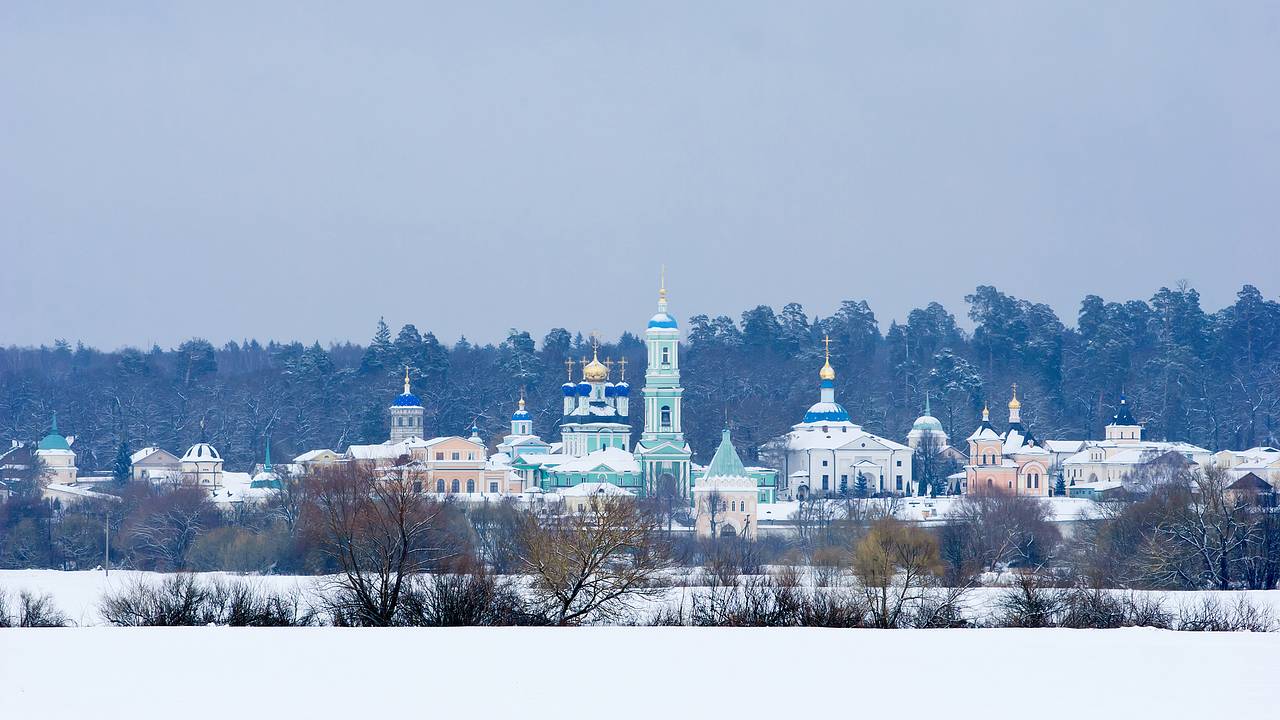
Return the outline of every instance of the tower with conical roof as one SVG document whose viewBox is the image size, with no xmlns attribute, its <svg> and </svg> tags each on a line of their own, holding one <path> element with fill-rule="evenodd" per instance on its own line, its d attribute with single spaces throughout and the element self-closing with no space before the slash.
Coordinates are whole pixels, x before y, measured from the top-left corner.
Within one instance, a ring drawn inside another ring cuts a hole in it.
<svg viewBox="0 0 1280 720">
<path fill-rule="evenodd" d="M 641 468 L 646 494 L 673 493 L 686 498 L 690 485 L 690 467 L 691 453 L 682 431 L 682 393 L 679 360 L 679 331 L 675 318 L 669 313 L 664 268 L 660 285 L 657 312 L 649 321 L 645 333 L 647 356 L 645 383 L 642 393 L 644 406 L 644 430 L 635 447 L 635 454 Z"/>
<path fill-rule="evenodd" d="M 735 536 L 754 537 L 754 526 L 758 521 L 757 505 L 758 499 L 757 479 L 747 470 L 731 440 L 730 430 L 726 427 L 722 432 L 722 439 L 711 461 L 693 489 L 696 532 L 703 537 Z"/>
<path fill-rule="evenodd" d="M 404 378 L 403 393 L 396 397 L 390 409 L 391 420 L 390 441 L 394 443 L 416 437 L 421 438 L 424 432 L 423 425 L 425 410 L 419 397 L 411 392 L 410 373 L 409 368 L 406 364 Z"/>
<path fill-rule="evenodd" d="M 1141 441 L 1143 428 L 1139 422 L 1134 418 L 1128 405 L 1126 396 L 1122 392 L 1120 396 L 1118 409 L 1111 421 L 1105 428 L 1105 440 L 1121 443 L 1137 443 Z"/>
</svg>

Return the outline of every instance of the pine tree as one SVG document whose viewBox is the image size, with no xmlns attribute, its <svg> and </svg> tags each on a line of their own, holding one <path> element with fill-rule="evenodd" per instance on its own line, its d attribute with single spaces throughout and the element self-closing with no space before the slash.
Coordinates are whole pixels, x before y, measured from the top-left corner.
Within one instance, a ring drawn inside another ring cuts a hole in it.
<svg viewBox="0 0 1280 720">
<path fill-rule="evenodd" d="M 857 497 L 864 498 L 868 496 L 868 485 L 866 477 L 864 474 L 859 474 L 855 486 L 855 494 Z"/>
<path fill-rule="evenodd" d="M 131 453 L 127 441 L 122 441 L 119 445 L 112 472 L 113 478 L 118 485 L 123 485 L 127 483 L 131 476 L 132 465 L 131 460 Z"/>
<path fill-rule="evenodd" d="M 1054 490 L 1054 496 L 1067 496 L 1067 491 L 1065 481 L 1062 475 L 1059 475 L 1056 480 Z"/>
<path fill-rule="evenodd" d="M 375 333 L 361 361 L 360 371 L 364 374 L 374 374 L 387 368 L 394 354 L 394 348 L 392 344 L 390 331 L 383 317 L 380 316 Z"/>
</svg>

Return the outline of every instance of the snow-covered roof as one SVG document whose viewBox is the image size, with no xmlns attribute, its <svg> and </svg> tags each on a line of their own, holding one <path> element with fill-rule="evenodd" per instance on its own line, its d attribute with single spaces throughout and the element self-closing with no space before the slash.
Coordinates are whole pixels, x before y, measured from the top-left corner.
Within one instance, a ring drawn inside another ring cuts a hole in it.
<svg viewBox="0 0 1280 720">
<path fill-rule="evenodd" d="M 190 447 L 180 460 L 186 462 L 201 462 L 216 461 L 220 462 L 222 459 L 217 450 L 211 445 L 207 443 L 201 442 Z"/>
<path fill-rule="evenodd" d="M 405 442 L 393 443 L 389 441 L 381 444 L 365 445 L 352 445 L 348 447 L 347 454 L 351 459 L 360 460 L 394 459 L 409 453 Z"/>
<path fill-rule="evenodd" d="M 835 450 L 833 449 L 882 449 L 910 451 L 908 446 L 866 431 L 860 426 L 851 422 L 832 422 L 830 423 L 801 423 L 794 426 L 792 432 L 786 436 L 786 445 L 790 448 Z M 869 442 L 873 447 L 866 447 Z M 827 432 L 821 431 L 825 427 Z"/>
<path fill-rule="evenodd" d="M 584 497 L 601 495 L 606 496 L 635 496 L 632 492 L 612 484 L 600 482 L 585 482 L 570 487 L 557 490 L 556 493 L 562 497 Z"/>
<path fill-rule="evenodd" d="M 141 449 L 131 454 L 130 459 L 131 464 L 136 464 L 144 460 L 157 453 L 165 452 L 162 448 L 155 446 L 149 446 Z"/>
<path fill-rule="evenodd" d="M 293 463 L 304 463 L 316 460 L 327 455 L 338 455 L 335 451 L 328 449 L 317 449 L 305 452 L 293 458 Z"/>
<path fill-rule="evenodd" d="M 106 493 L 99 492 L 86 488 L 70 484 L 52 483 L 45 486 L 46 490 L 62 493 L 88 499 L 99 499 L 117 502 L 121 501 L 120 497 Z"/>
<path fill-rule="evenodd" d="M 602 466 L 619 473 L 640 473 L 640 465 L 632 454 L 615 447 L 610 447 L 597 450 L 580 457 L 571 458 L 557 465 L 556 471 L 564 473 L 584 473 L 591 472 Z"/>
</svg>

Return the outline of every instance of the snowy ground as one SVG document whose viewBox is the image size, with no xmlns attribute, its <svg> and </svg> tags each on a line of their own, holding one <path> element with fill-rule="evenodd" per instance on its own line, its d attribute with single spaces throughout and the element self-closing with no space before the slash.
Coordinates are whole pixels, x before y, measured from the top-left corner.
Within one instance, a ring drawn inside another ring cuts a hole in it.
<svg viewBox="0 0 1280 720">
<path fill-rule="evenodd" d="M 798 629 L 775 630 L 668 628 L 257 629 L 253 628 L 188 628 L 0 630 L 0 715 L 9 718 L 388 718 L 392 717 L 557 718 L 803 718 L 807 717 L 1098 718 L 1195 718 L 1266 717 L 1275 711 L 1274 679 L 1280 670 L 1280 634 L 1183 633 L 1143 629 L 1104 631 L 1038 630 L 891 631 Z"/>
<path fill-rule="evenodd" d="M 0 570 L 0 591 L 15 597 L 22 590 L 51 595 L 55 606 L 67 616 L 74 625 L 82 627 L 105 625 L 98 613 L 98 604 L 105 593 L 121 589 L 139 580 L 157 584 L 165 575 L 158 573 L 135 571 L 113 571 L 108 578 L 102 571 Z M 1267 591 L 1195 592 L 1158 592 L 1167 609 L 1174 612 L 1180 607 L 1193 607 L 1209 596 L 1217 596 L 1225 606 L 1233 606 L 1243 596 L 1255 607 L 1268 610 L 1273 618 L 1280 623 L 1280 590 Z M 242 581 L 280 592 L 300 590 L 304 596 L 312 594 L 325 579 L 313 576 L 244 576 L 227 573 L 198 573 L 202 577 Z M 997 587 L 979 587 L 969 590 L 964 601 L 966 616 L 979 621 L 985 620 L 990 614 L 995 601 L 1004 590 Z M 696 587 L 673 587 L 664 599 L 653 599 L 637 612 L 640 618 L 651 616 L 664 604 L 673 607 L 690 605 L 689 595 L 705 591 Z"/>
</svg>

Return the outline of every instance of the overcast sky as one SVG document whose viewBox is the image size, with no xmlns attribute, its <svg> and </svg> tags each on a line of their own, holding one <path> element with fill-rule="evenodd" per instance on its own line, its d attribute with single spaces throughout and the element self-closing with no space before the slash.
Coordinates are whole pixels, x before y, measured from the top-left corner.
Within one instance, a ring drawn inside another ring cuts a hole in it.
<svg viewBox="0 0 1280 720">
<path fill-rule="evenodd" d="M 4 2 L 0 11 L 0 344 L 40 344 L 62 337 L 99 346 L 174 344 L 188 337 L 367 341 L 379 315 L 454 339 L 499 340 L 508 328 L 640 330 L 653 310 L 660 263 L 667 263 L 672 309 L 681 319 L 797 300 L 811 313 L 829 314 L 845 298 L 868 300 L 883 324 L 935 299 L 963 318 L 963 295 L 982 283 L 1052 306 L 1071 324 L 1085 293 L 1128 300 L 1186 278 L 1213 310 L 1229 302 L 1244 282 L 1276 297 L 1280 214 L 1280 3 L 758 3 L 728 2 L 346 3 Z"/>
</svg>

